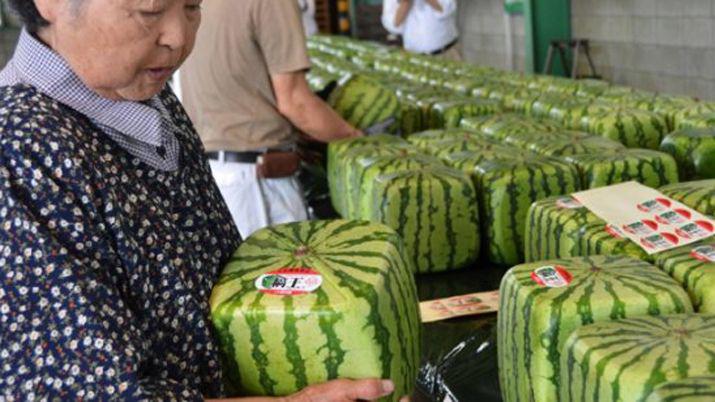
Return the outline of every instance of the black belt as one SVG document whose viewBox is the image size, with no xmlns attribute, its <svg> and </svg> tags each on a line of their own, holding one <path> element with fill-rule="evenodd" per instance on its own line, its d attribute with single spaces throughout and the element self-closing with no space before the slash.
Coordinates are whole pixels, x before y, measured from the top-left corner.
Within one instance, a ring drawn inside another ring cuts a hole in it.
<svg viewBox="0 0 715 402">
<path fill-rule="evenodd" d="M 447 51 L 452 47 L 458 43 L 458 38 L 454 39 L 454 40 L 443 47 L 439 49 L 429 53 L 431 55 L 439 55 Z"/>
<path fill-rule="evenodd" d="M 260 152 L 248 151 L 244 152 L 224 151 L 224 161 L 227 162 L 242 163 L 246 163 L 255 164 L 260 156 L 264 155 L 267 152 Z M 219 152 L 206 152 L 206 156 L 210 159 L 215 160 L 220 160 L 219 156 Z"/>
</svg>

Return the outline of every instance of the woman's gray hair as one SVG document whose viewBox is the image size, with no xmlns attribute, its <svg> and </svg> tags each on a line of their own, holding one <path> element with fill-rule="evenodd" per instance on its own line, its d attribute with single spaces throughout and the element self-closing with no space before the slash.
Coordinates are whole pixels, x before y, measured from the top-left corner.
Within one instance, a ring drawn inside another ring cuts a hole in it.
<svg viewBox="0 0 715 402">
<path fill-rule="evenodd" d="M 48 25 L 48 23 L 40 14 L 35 4 L 34 0 L 9 0 L 11 8 L 19 15 L 28 31 L 34 33 L 38 31 L 41 28 Z"/>
</svg>

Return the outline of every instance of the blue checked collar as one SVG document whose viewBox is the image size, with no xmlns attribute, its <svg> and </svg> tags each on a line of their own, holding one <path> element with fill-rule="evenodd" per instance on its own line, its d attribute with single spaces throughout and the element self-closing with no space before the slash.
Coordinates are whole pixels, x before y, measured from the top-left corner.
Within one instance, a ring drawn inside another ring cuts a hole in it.
<svg viewBox="0 0 715 402">
<path fill-rule="evenodd" d="M 18 82 L 6 82 L 8 77 L 14 77 L 18 81 L 32 86 L 58 101 L 85 115 L 96 123 L 113 129 L 125 135 L 157 147 L 162 145 L 165 127 L 162 123 L 162 117 L 159 109 L 139 102 L 110 100 L 102 97 L 88 88 L 73 71 L 69 65 L 61 56 L 45 45 L 23 28 L 14 55 L 4 70 L 13 69 L 14 71 L 2 71 L 0 85 L 12 85 Z M 149 103 L 159 106 L 161 102 L 156 95 Z"/>
</svg>

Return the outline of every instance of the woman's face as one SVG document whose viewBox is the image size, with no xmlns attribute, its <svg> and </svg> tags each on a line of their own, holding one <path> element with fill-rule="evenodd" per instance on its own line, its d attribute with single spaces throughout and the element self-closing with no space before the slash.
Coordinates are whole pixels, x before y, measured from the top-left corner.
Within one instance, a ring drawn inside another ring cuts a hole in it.
<svg viewBox="0 0 715 402">
<path fill-rule="evenodd" d="M 37 7 L 50 25 L 39 32 L 39 36 L 68 62 L 74 71 L 88 87 L 104 97 L 112 99 L 140 101 L 148 99 L 161 91 L 172 74 L 183 62 L 192 50 L 201 18 L 200 7 L 202 0 L 36 0 Z"/>
</svg>

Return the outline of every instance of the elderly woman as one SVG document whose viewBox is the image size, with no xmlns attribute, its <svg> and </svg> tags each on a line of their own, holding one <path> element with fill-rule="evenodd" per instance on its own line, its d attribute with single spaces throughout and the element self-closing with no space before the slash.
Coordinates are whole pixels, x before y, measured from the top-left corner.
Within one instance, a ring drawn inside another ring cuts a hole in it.
<svg viewBox="0 0 715 402">
<path fill-rule="evenodd" d="M 220 364 L 208 314 L 208 296 L 220 270 L 240 240 L 211 175 L 198 138 L 182 108 L 165 83 L 191 51 L 200 19 L 200 0 L 10 0 L 26 23 L 15 53 L 0 77 L 0 399 L 105 400 L 194 400 L 223 396 Z M 340 380 L 308 388 L 284 401 L 342 401 L 379 398 L 393 390 L 389 380 Z"/>
</svg>

